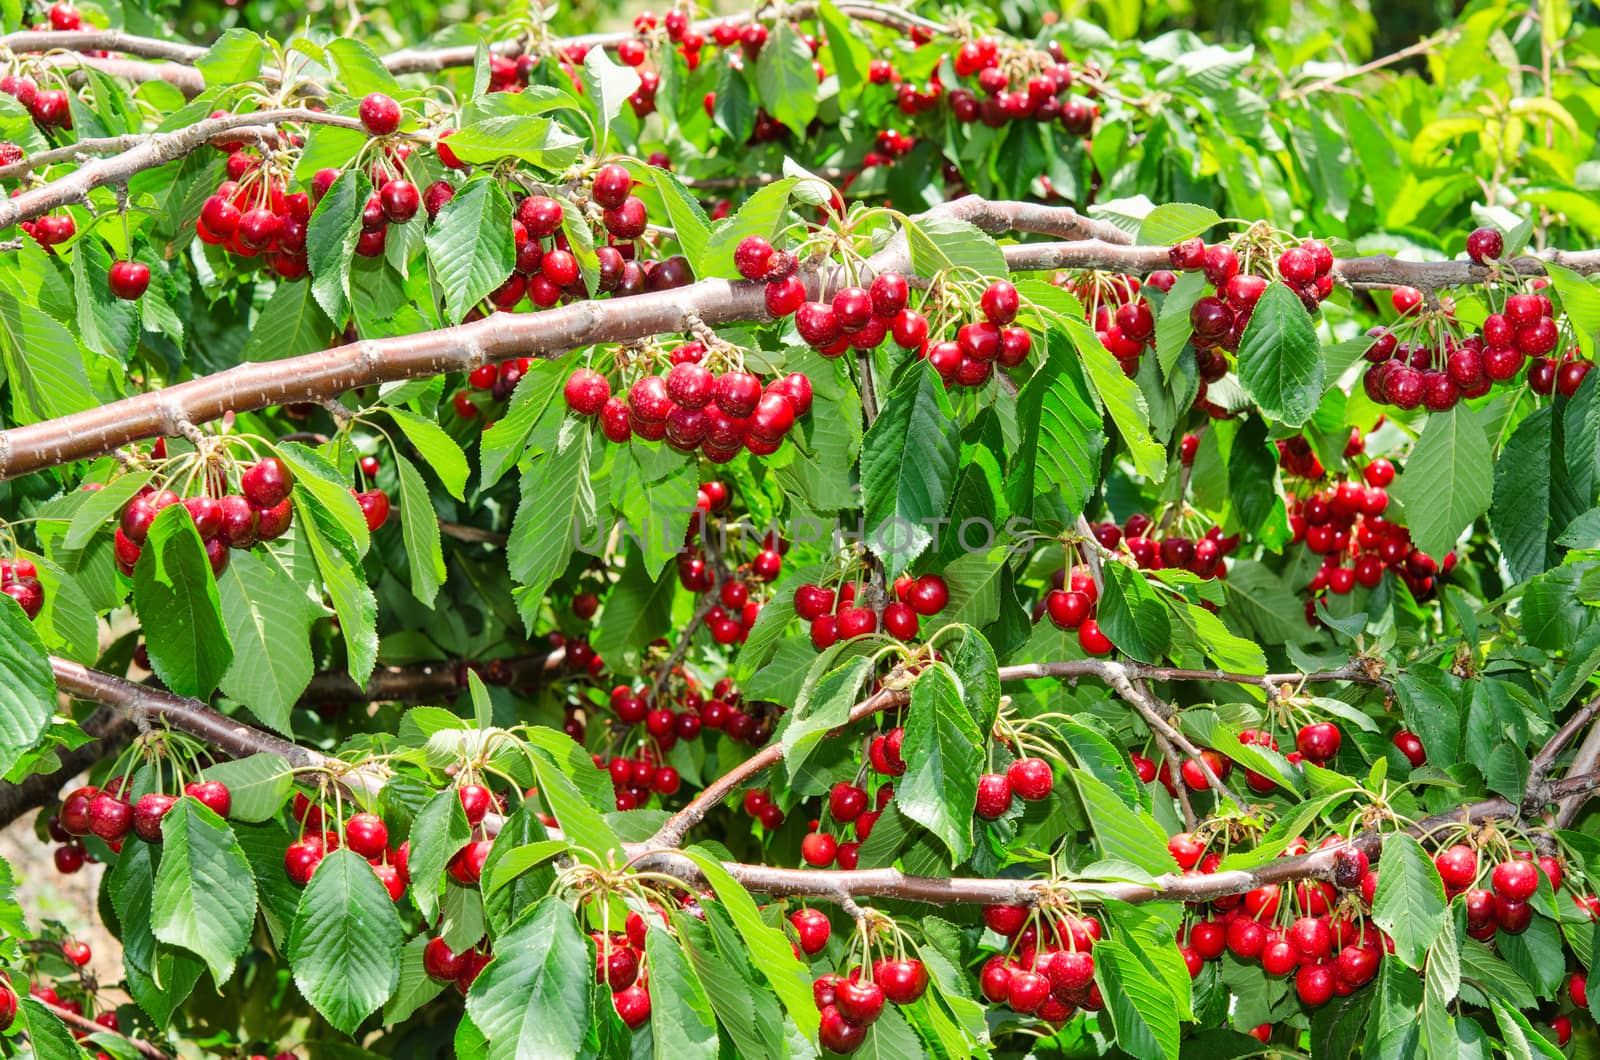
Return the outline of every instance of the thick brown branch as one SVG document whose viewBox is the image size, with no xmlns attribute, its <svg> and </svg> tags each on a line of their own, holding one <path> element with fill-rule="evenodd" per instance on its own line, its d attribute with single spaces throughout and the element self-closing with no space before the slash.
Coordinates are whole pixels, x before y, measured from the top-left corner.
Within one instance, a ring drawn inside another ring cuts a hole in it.
<svg viewBox="0 0 1600 1060">
<path fill-rule="evenodd" d="M 464 661 L 452 659 L 400 667 L 379 667 L 369 678 L 365 688 L 359 687 L 346 671 L 325 671 L 314 676 L 299 700 L 301 707 L 335 703 L 436 702 L 457 694 L 464 688 L 458 676 Z M 520 688 L 539 684 L 564 661 L 564 651 L 558 649 L 548 652 L 496 661 L 504 668 L 508 686 Z"/>
</svg>

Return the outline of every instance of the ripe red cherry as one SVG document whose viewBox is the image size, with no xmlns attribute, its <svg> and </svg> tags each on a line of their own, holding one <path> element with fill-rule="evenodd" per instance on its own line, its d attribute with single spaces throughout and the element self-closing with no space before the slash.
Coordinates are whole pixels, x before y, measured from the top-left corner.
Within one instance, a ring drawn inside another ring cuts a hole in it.
<svg viewBox="0 0 1600 1060">
<path fill-rule="evenodd" d="M 847 1019 L 833 1003 L 820 1009 L 818 1037 L 820 1044 L 829 1051 L 841 1054 L 850 1054 L 859 1049 L 864 1043 L 867 1031 L 866 1026 Z"/>
<path fill-rule="evenodd" d="M 447 866 L 447 870 L 451 877 L 464 885 L 470 886 L 478 882 L 492 846 L 492 841 L 485 839 L 470 842 L 461 848 L 450 860 Z"/>
<path fill-rule="evenodd" d="M 801 856 L 806 863 L 815 867 L 825 867 L 833 863 L 837 852 L 837 839 L 832 835 L 821 832 L 814 832 L 807 835 L 801 842 Z"/>
<path fill-rule="evenodd" d="M 873 317 L 886 320 L 894 320 L 906 307 L 909 296 L 909 286 L 904 276 L 898 273 L 883 273 L 874 278 L 868 289 Z"/>
<path fill-rule="evenodd" d="M 884 608 L 882 619 L 885 632 L 899 640 L 909 640 L 917 634 L 919 626 L 916 612 L 907 604 L 895 600 Z"/>
<path fill-rule="evenodd" d="M 86 943 L 75 939 L 62 944 L 62 955 L 75 966 L 82 967 L 88 964 L 92 957 L 91 947 Z"/>
<path fill-rule="evenodd" d="M 1022 758 L 1013 762 L 1008 769 L 1006 775 L 1015 794 L 1026 801 L 1039 801 L 1048 798 L 1053 788 L 1054 777 L 1050 764 L 1042 758 Z"/>
<path fill-rule="evenodd" d="M 401 118 L 401 110 L 399 104 L 392 98 L 381 93 L 374 92 L 364 97 L 359 106 L 359 116 L 362 123 L 372 135 L 379 136 L 391 134 L 398 128 Z"/>
<path fill-rule="evenodd" d="M 132 807 L 122 799 L 103 790 L 90 800 L 87 812 L 88 830 L 101 839 L 109 843 L 122 839 L 131 830 L 133 815 Z"/>
<path fill-rule="evenodd" d="M 194 798 L 210 809 L 220 817 L 226 818 L 231 810 L 231 792 L 222 781 L 201 781 L 185 784 L 185 794 Z"/>
<path fill-rule="evenodd" d="M 1037 1010 L 1050 995 L 1051 987 L 1050 979 L 1044 974 L 1027 970 L 1013 970 L 1008 985 L 1007 999 L 1011 1008 L 1020 1013 L 1031 1013 Z"/>
<path fill-rule="evenodd" d="M 618 1015 L 631 1030 L 636 1030 L 649 1020 L 651 1011 L 651 999 L 646 983 L 636 982 L 628 987 L 615 993 L 613 997 L 613 1003 Z"/>
<path fill-rule="evenodd" d="M 1456 891 L 1464 890 L 1475 881 L 1477 873 L 1477 855 L 1473 849 L 1462 844 L 1456 844 L 1436 854 L 1434 859 L 1435 865 L 1446 887 Z"/>
<path fill-rule="evenodd" d="M 366 525 L 371 532 L 375 532 L 385 524 L 390 512 L 390 500 L 386 492 L 380 488 L 356 493 L 355 497 L 363 514 Z"/>
<path fill-rule="evenodd" d="M 458 796 L 469 824 L 474 825 L 481 823 L 487 814 L 493 801 L 493 794 L 483 785 L 473 783 L 460 786 Z"/>
<path fill-rule="evenodd" d="M 840 781 L 834 785 L 829 794 L 829 812 L 834 819 L 842 823 L 848 823 L 857 819 L 867 806 L 867 794 L 862 789 L 846 781 Z"/>
<path fill-rule="evenodd" d="M 776 318 L 786 317 L 796 312 L 806 299 L 806 292 L 804 284 L 797 276 L 791 275 L 782 280 L 768 282 L 764 291 L 765 306 L 769 314 Z"/>
<path fill-rule="evenodd" d="M 1394 745 L 1406 758 L 1413 768 L 1419 767 L 1426 763 L 1426 754 L 1420 739 L 1414 734 L 1405 730 L 1399 730 L 1392 739 Z"/>
<path fill-rule="evenodd" d="M 1467 252 L 1470 258 L 1480 265 L 1500 258 L 1504 249 L 1504 241 L 1501 232 L 1497 229 L 1486 226 L 1475 229 L 1468 235 L 1466 243 Z"/>
<path fill-rule="evenodd" d="M 1336 725 L 1326 722 L 1307 724 L 1298 731 L 1295 745 L 1303 757 L 1317 763 L 1321 763 L 1330 760 L 1337 754 L 1341 741 L 1341 733 Z"/>
<path fill-rule="evenodd" d="M 1062 950 L 1055 953 L 1045 968 L 1054 988 L 1059 993 L 1071 994 L 1085 989 L 1094 977 L 1095 963 L 1090 953 L 1078 950 Z"/>
<path fill-rule="evenodd" d="M 1525 902 L 1536 892 L 1538 883 L 1538 870 L 1532 862 L 1521 860 L 1510 860 L 1496 865 L 1491 874 L 1492 886 L 1499 897 L 1510 901 Z"/>
<path fill-rule="evenodd" d="M 1315 1007 L 1326 1003 L 1333 995 L 1335 983 L 1333 971 L 1325 965 L 1305 965 L 1300 968 L 1295 981 L 1296 992 L 1303 1003 Z"/>
<path fill-rule="evenodd" d="M 272 508 L 287 498 L 293 483 L 293 477 L 283 462 L 276 457 L 267 457 L 257 462 L 244 472 L 240 480 L 241 493 L 258 509 Z"/>
<path fill-rule="evenodd" d="M 998 326 L 1010 324 L 1015 318 L 1020 306 L 1020 297 L 1014 285 L 1006 281 L 996 281 L 985 290 L 980 299 L 980 310 L 989 323 Z"/>
<path fill-rule="evenodd" d="M 612 163 L 600 167 L 595 174 L 591 190 L 591 195 L 595 202 L 604 209 L 612 209 L 618 207 L 629 197 L 633 184 L 631 173 L 621 164 Z"/>
<path fill-rule="evenodd" d="M 768 240 L 760 236 L 753 235 L 743 238 L 735 248 L 734 257 L 736 269 L 742 277 L 748 280 L 761 280 L 766 278 L 769 265 L 775 250 Z"/>
<path fill-rule="evenodd" d="M 1109 639 L 1100 631 L 1097 621 L 1091 618 L 1084 621 L 1078 628 L 1078 638 L 1080 646 L 1086 653 L 1097 656 L 1109 654 L 1113 650 L 1113 646 Z"/>
<path fill-rule="evenodd" d="M 1012 805 L 1013 798 L 1012 785 L 1005 774 L 983 774 L 978 778 L 976 804 L 976 812 L 979 817 L 988 820 L 994 820 L 1004 815 Z"/>
<path fill-rule="evenodd" d="M 108 276 L 108 286 L 115 297 L 125 300 L 136 300 L 142 296 L 148 288 L 150 280 L 150 269 L 143 263 L 131 261 L 116 261 L 110 268 Z"/>
<path fill-rule="evenodd" d="M 917 614 L 925 617 L 933 615 L 943 610 L 949 599 L 948 585 L 939 574 L 926 574 L 917 578 L 908 594 L 906 602 Z"/>
<path fill-rule="evenodd" d="M 816 909 L 799 909 L 790 914 L 789 919 L 796 932 L 800 948 L 806 954 L 813 955 L 821 951 L 826 945 L 831 934 L 831 924 L 826 914 Z"/>
<path fill-rule="evenodd" d="M 835 1004 L 842 1015 L 850 1021 L 866 1026 L 876 1021 L 882 1013 L 885 1000 L 884 990 L 877 983 L 853 979 L 846 979 L 835 987 Z"/>
<path fill-rule="evenodd" d="M 175 796 L 159 793 L 149 793 L 140 797 L 134 807 L 133 830 L 145 842 L 158 843 L 162 841 L 161 823 L 165 815 L 177 801 Z"/>
<path fill-rule="evenodd" d="M 1009 937 L 1016 935 L 1028 921 L 1028 909 L 1018 905 L 1000 904 L 985 906 L 983 910 L 983 917 L 987 925 L 999 934 Z"/>
<path fill-rule="evenodd" d="M 387 850 L 388 840 L 387 829 L 382 819 L 375 814 L 363 812 L 355 814 L 345 823 L 345 846 L 366 859 L 379 857 Z"/>
<path fill-rule="evenodd" d="M 925 992 L 929 984 L 928 974 L 922 961 L 914 959 L 886 959 L 876 962 L 873 969 L 874 980 L 881 988 L 886 1000 L 897 1005 L 907 1005 L 915 1003 Z"/>
<path fill-rule="evenodd" d="M 620 240 L 633 240 L 643 235 L 648 225 L 648 217 L 646 208 L 643 202 L 637 198 L 629 197 L 618 208 L 603 210 L 602 219 L 605 227 L 611 235 Z"/>
<path fill-rule="evenodd" d="M 455 980 L 461 972 L 462 964 L 462 956 L 451 951 L 443 938 L 436 937 L 430 939 L 425 946 L 423 953 L 423 962 L 425 973 L 432 979 L 442 982 L 450 982 Z"/>
</svg>

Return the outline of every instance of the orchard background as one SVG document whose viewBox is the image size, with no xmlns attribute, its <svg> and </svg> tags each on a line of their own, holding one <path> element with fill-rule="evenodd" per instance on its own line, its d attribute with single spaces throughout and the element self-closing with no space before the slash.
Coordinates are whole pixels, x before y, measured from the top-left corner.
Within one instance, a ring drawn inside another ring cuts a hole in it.
<svg viewBox="0 0 1600 1060">
<path fill-rule="evenodd" d="M 852 0 L 734 10 L 517 7 L 485 16 L 426 4 L 0 4 L 0 821 L 12 824 L 0 873 L 0 1049 L 38 1056 L 890 1057 L 1079 1056 L 1549 1057 L 1600 1053 L 1586 975 L 1597 953 L 1600 755 L 1600 290 L 1599 38 L 1588 5 L 1475 3 L 1442 25 L 1431 7 L 1306 4 L 908 7 Z"/>
</svg>

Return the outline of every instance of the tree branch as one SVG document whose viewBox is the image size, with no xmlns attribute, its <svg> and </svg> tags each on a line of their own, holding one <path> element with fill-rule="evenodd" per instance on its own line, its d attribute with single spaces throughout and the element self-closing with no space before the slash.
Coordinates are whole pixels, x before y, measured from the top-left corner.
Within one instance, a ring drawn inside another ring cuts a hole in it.
<svg viewBox="0 0 1600 1060">
<path fill-rule="evenodd" d="M 79 726 L 94 739 L 76 748 L 58 750 L 57 755 L 62 765 L 52 772 L 31 775 L 16 783 L 0 785 L 0 827 L 8 825 L 30 810 L 52 803 L 58 798 L 64 786 L 107 756 L 115 753 L 133 739 L 138 730 L 131 718 L 108 707 L 101 707 Z"/>
<path fill-rule="evenodd" d="M 169 1055 L 153 1044 L 118 1031 L 114 1031 L 80 1014 L 40 999 L 34 998 L 72 1030 L 84 1034 L 102 1034 L 114 1036 L 122 1039 L 141 1055 L 149 1060 L 173 1060 Z"/>
</svg>

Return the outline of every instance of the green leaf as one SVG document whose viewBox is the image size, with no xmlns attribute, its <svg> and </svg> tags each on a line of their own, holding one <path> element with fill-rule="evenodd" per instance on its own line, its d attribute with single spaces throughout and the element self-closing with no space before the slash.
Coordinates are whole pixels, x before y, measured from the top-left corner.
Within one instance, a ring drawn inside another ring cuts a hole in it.
<svg viewBox="0 0 1600 1060">
<path fill-rule="evenodd" d="M 56 709 L 56 686 L 48 654 L 37 632 L 15 600 L 7 596 L 0 603 L 0 776 L 9 771 L 21 757 L 37 745 L 48 727 Z"/>
<path fill-rule="evenodd" d="M 356 166 L 344 170 L 318 204 L 308 224 L 306 246 L 307 263 L 311 274 L 311 292 L 329 320 L 342 321 L 348 317 L 350 302 L 350 271 L 361 230 L 361 214 L 371 190 L 367 177 Z"/>
<path fill-rule="evenodd" d="M 293 775 L 289 763 L 277 754 L 261 752 L 238 759 L 215 763 L 202 770 L 204 780 L 224 782 L 228 787 L 231 797 L 229 820 L 251 823 L 266 821 L 276 816 L 293 791 Z"/>
<path fill-rule="evenodd" d="M 460 128 L 449 140 L 450 148 L 462 161 L 475 164 L 494 162 L 504 158 L 515 158 L 550 172 L 563 170 L 577 161 L 587 140 L 574 135 L 557 121 L 547 117 L 513 115 L 484 118 Z M 505 233 L 509 239 L 509 224 Z"/>
<path fill-rule="evenodd" d="M 403 456 L 395 453 L 395 462 L 400 484 L 402 527 L 409 566 L 412 593 L 424 605 L 431 607 L 446 576 L 446 569 L 442 551 L 438 519 L 425 482 L 413 464 Z"/>
<path fill-rule="evenodd" d="M 644 554 L 636 547 L 630 547 L 620 579 L 607 597 L 607 607 L 592 636 L 592 645 L 614 673 L 637 674 L 644 650 L 650 642 L 669 631 L 672 619 L 672 604 L 678 581 L 676 570 L 670 570 L 657 576 L 651 576 Z"/>
<path fill-rule="evenodd" d="M 1276 448 L 1268 438 L 1267 426 L 1263 420 L 1254 417 L 1246 421 L 1234 437 L 1228 453 L 1228 479 L 1229 499 L 1239 526 L 1254 528 L 1267 547 L 1277 550 L 1288 544 L 1292 536 L 1279 478 Z"/>
<path fill-rule="evenodd" d="M 240 360 L 253 362 L 277 360 L 305 355 L 327 347 L 336 331 L 317 299 L 313 283 L 281 283 L 258 316 L 239 355 Z"/>
<path fill-rule="evenodd" d="M 561 391 L 571 368 L 571 361 L 565 357 L 552 360 L 536 359 L 518 382 L 506 413 L 482 433 L 479 444 L 480 489 L 488 489 L 519 461 L 533 436 L 537 425 L 543 422 L 554 396 Z M 557 415 L 564 415 L 564 407 L 557 406 Z"/>
<path fill-rule="evenodd" d="M 992 238 L 969 222 L 942 215 L 936 215 L 905 222 L 905 229 L 912 268 L 916 275 L 930 277 L 949 269 L 967 269 L 983 276 L 1005 276 L 1009 272 L 1003 254 Z"/>
<path fill-rule="evenodd" d="M 601 814 L 583 796 L 571 778 L 544 755 L 536 754 L 532 758 L 537 775 L 540 792 L 562 832 L 573 846 L 592 855 L 591 859 L 601 865 L 620 865 L 628 859 L 623 844 Z"/>
<path fill-rule="evenodd" d="M 715 1060 L 719 1050 L 717 1025 L 706 990 L 678 943 L 664 930 L 653 930 L 646 935 L 646 958 L 650 973 L 652 1038 L 654 1045 L 653 1060 Z"/>
<path fill-rule="evenodd" d="M 872 670 L 871 660 L 864 656 L 856 656 L 823 676 L 785 717 L 779 737 L 784 751 L 785 768 L 791 780 L 800 775 L 811 752 L 832 730 L 846 724 L 863 682 Z"/>
<path fill-rule="evenodd" d="M 485 178 L 468 182 L 441 210 L 431 225 L 424 240 L 437 283 L 444 293 L 446 317 L 451 324 L 459 323 L 471 309 L 508 279 L 516 259 L 511 227 L 512 206 L 496 180 Z M 451 136 L 450 149 L 456 150 L 463 131 Z M 510 119 L 518 121 L 542 121 L 546 119 Z"/>
<path fill-rule="evenodd" d="M 346 668 L 358 685 L 364 685 L 376 663 L 378 645 L 376 598 L 362 571 L 355 543 L 333 512 L 304 490 L 298 481 L 293 494 L 296 509 L 323 584 L 332 601 L 347 648 Z"/>
<path fill-rule="evenodd" d="M 460 445 L 436 422 L 391 404 L 386 410 L 422 458 L 433 470 L 452 497 L 462 500 L 469 473 L 468 463 Z"/>
<path fill-rule="evenodd" d="M 1413 668 L 1395 678 L 1394 687 L 1407 728 L 1418 735 L 1424 746 L 1429 762 L 1440 768 L 1445 768 L 1459 761 L 1463 727 L 1459 680 L 1437 669 L 1423 666 Z"/>
<path fill-rule="evenodd" d="M 370 547 L 370 532 L 364 515 L 342 473 L 320 453 L 294 441 L 280 447 L 278 453 L 294 474 L 294 496 L 297 503 L 308 497 L 314 499 L 342 527 L 352 546 L 355 561 L 365 555 Z"/>
<path fill-rule="evenodd" d="M 162 820 L 163 850 L 155 878 L 152 900 L 152 929 L 157 940 L 192 951 L 206 962 L 217 985 L 230 979 L 235 961 L 248 943 L 256 909 L 256 884 L 248 863 L 227 823 L 195 798 L 181 797 Z"/>
<path fill-rule="evenodd" d="M 1176 864 L 1167 850 L 1167 834 L 1149 813 L 1131 808 L 1107 785 L 1085 770 L 1075 769 L 1070 772 L 1093 827 L 1093 834 L 1105 857 L 1127 861 L 1154 875 L 1175 871 Z"/>
<path fill-rule="evenodd" d="M 385 1025 L 392 1026 L 403 1022 L 419 1009 L 441 993 L 449 985 L 433 980 L 425 971 L 423 953 L 430 940 L 425 933 L 412 938 L 403 948 L 399 957 L 399 977 L 393 994 L 385 1005 L 382 1018 Z"/>
<path fill-rule="evenodd" d="M 1549 569 L 1560 557 L 1550 537 L 1558 528 L 1552 524 L 1552 427 L 1555 422 L 1555 408 L 1546 405 L 1524 418 L 1504 445 L 1494 467 L 1493 501 L 1489 511 L 1490 523 L 1507 565 L 1516 581 L 1525 581 Z"/>
<path fill-rule="evenodd" d="M 542 600 L 551 583 L 564 571 L 574 550 L 574 540 L 584 513 L 593 510 L 594 499 L 589 477 L 589 447 L 585 438 L 579 436 L 522 472 L 520 498 L 507 547 L 507 559 L 512 578 L 524 587 L 525 596 Z"/>
<path fill-rule="evenodd" d="M 1264 414 L 1293 427 L 1306 423 L 1318 406 L 1324 387 L 1325 370 L 1316 333 L 1309 314 L 1295 293 L 1282 283 L 1271 283 L 1259 299 L 1244 332 L 1237 355 L 1238 380 Z"/>
<path fill-rule="evenodd" d="M 712 276 L 707 259 L 707 247 L 710 236 L 710 222 L 700 204 L 677 177 L 667 170 L 659 167 L 649 167 L 650 176 L 658 192 L 679 244 L 696 277 Z"/>
<path fill-rule="evenodd" d="M 72 335 L 38 306 L 17 298 L 11 289 L 0 283 L 0 355 L 12 401 L 13 419 L 21 425 L 87 410 L 97 404 L 84 367 L 86 354 Z"/>
<path fill-rule="evenodd" d="M 1094 946 L 1095 972 L 1116 1032 L 1117 1046 L 1139 1060 L 1178 1060 L 1180 1047 L 1177 1004 L 1171 990 L 1146 967 L 1129 947 L 1115 940 L 1103 940 Z"/>
<path fill-rule="evenodd" d="M 750 195 L 733 215 L 714 226 L 710 231 L 704 251 L 705 270 L 696 269 L 696 276 L 735 279 L 739 277 L 734 257 L 737 244 L 748 236 L 757 235 L 770 240 L 777 239 L 788 218 L 788 206 L 797 181 L 794 177 L 783 177 L 765 185 Z"/>
<path fill-rule="evenodd" d="M 314 1008 L 337 1029 L 352 1036 L 365 1018 L 381 1007 L 394 991 L 399 979 L 401 943 L 406 935 L 393 901 L 367 861 L 347 848 L 330 852 L 317 867 L 300 900 L 290 935 L 287 953 L 298 989 Z"/>
<path fill-rule="evenodd" d="M 1110 415 L 1139 473 L 1155 483 L 1165 480 L 1168 464 L 1166 451 L 1150 434 L 1150 415 L 1146 401 L 1136 382 L 1126 376 L 1116 359 L 1086 324 L 1076 319 L 1067 319 L 1065 324 L 1087 372 L 1088 379 L 1101 404 Z"/>
<path fill-rule="evenodd" d="M 261 722 L 283 734 L 292 734 L 291 712 L 310 681 L 315 669 L 310 643 L 311 626 L 325 613 L 279 564 L 251 550 L 234 551 L 217 584 L 222 616 L 235 655 L 220 681 L 222 693 L 246 705 Z"/>
<path fill-rule="evenodd" d="M 819 1019 L 812 992 L 811 979 L 805 967 L 796 956 L 789 940 L 782 932 L 763 921 L 759 910 L 747 891 L 724 869 L 718 860 L 698 847 L 691 847 L 682 851 L 701 871 L 731 918 L 748 950 L 750 959 L 766 978 L 802 1034 L 809 1038 L 815 1036 Z"/>
<path fill-rule="evenodd" d="M 583 60 L 582 79 L 586 95 L 593 101 L 601 119 L 600 144 L 606 143 L 611 122 L 621 113 L 629 97 L 637 91 L 642 81 L 635 68 L 615 63 L 604 48 L 589 48 Z"/>
<path fill-rule="evenodd" d="M 1159 205 L 1145 215 L 1140 224 L 1136 242 L 1141 245 L 1152 246 L 1158 245 L 1169 246 L 1203 234 L 1222 221 L 1222 217 L 1209 207 L 1183 202 Z"/>
<path fill-rule="evenodd" d="M 984 733 L 979 731 L 975 719 L 962 700 L 961 686 L 947 666 L 939 663 L 922 673 L 912 691 L 902 753 L 908 772 L 896 783 L 896 797 L 902 814 L 919 823 L 944 842 L 956 862 L 963 860 L 971 849 L 978 774 L 982 772 Z"/>
<path fill-rule="evenodd" d="M 1526 1016 L 1511 1007 L 1498 997 L 1491 996 L 1490 1003 L 1500 1029 L 1504 1055 L 1511 1060 L 1534 1060 L 1539 1057 L 1548 1060 L 1564 1060 L 1565 1054 L 1533 1028 Z"/>
<path fill-rule="evenodd" d="M 572 911 L 556 896 L 541 901 L 519 924 L 495 939 L 494 958 L 480 973 L 467 996 L 466 1012 L 488 1040 L 488 1057 L 520 1060 L 544 1057 L 576 1057 L 590 1028 L 590 981 L 595 958 Z"/>
<path fill-rule="evenodd" d="M 1442 930 L 1447 911 L 1442 882 L 1432 861 L 1413 837 L 1405 833 L 1395 833 L 1384 842 L 1382 865 L 1373 904 L 1373 920 L 1393 937 L 1396 955 L 1411 968 L 1419 967 L 1427 951 Z"/>
<path fill-rule="evenodd" d="M 35 1060 L 81 1060 L 85 1055 L 64 1023 L 44 1004 L 27 993 L 23 993 L 18 1004 L 19 1025 L 14 1030 L 26 1030 L 28 1035 L 29 1055 Z"/>
<path fill-rule="evenodd" d="M 802 136 L 817 111 L 817 82 L 811 51 L 797 29 L 787 21 L 780 20 L 772 25 L 768 40 L 762 47 L 756 62 L 756 87 L 772 116 L 798 136 Z"/>
<path fill-rule="evenodd" d="M 236 28 L 225 31 L 194 64 L 203 75 L 208 88 L 255 80 L 259 78 L 266 50 L 263 39 L 257 34 L 244 29 Z"/>
<path fill-rule="evenodd" d="M 151 899 L 155 876 L 156 846 L 136 841 L 126 846 L 103 878 L 103 888 L 115 910 L 124 968 L 130 995 L 158 1027 L 165 1027 L 174 1011 L 184 1003 L 206 968 L 203 962 L 186 951 L 158 943 L 151 929 Z M 275 868 L 281 868 L 281 855 Z"/>
<path fill-rule="evenodd" d="M 1171 640 L 1171 628 L 1167 605 L 1156 592 L 1142 572 L 1119 563 L 1107 563 L 1104 567 L 1104 585 L 1097 612 L 1100 628 L 1118 648 L 1141 662 L 1154 663 L 1163 656 Z"/>
<path fill-rule="evenodd" d="M 424 919 L 432 919 L 437 908 L 444 873 L 449 861 L 471 838 L 471 827 L 468 823 L 456 790 L 452 788 L 437 792 L 414 818 L 410 833 L 411 846 L 408 867 L 412 881 L 411 894 Z"/>
<path fill-rule="evenodd" d="M 864 437 L 861 461 L 861 479 L 869 546 L 884 560 L 891 578 L 904 571 L 932 540 L 931 524 L 945 513 L 959 467 L 960 443 L 959 428 L 944 387 L 930 364 L 924 361 L 910 366 Z"/>
<path fill-rule="evenodd" d="M 1156 351 L 1164 380 L 1170 377 L 1180 355 L 1188 343 L 1192 332 L 1190 314 L 1194 305 L 1210 288 L 1202 271 L 1187 271 L 1180 274 L 1162 303 L 1156 329 Z"/>
<path fill-rule="evenodd" d="M 163 509 L 151 526 L 134 572 L 133 604 L 142 620 L 145 641 L 153 668 L 167 686 L 178 695 L 209 698 L 233 660 L 233 648 L 222 615 L 217 586 L 199 536 L 185 507 L 175 504 Z"/>
<path fill-rule="evenodd" d="M 1447 412 L 1431 413 L 1390 495 L 1401 505 L 1416 548 L 1435 557 L 1442 557 L 1454 547 L 1459 534 L 1491 506 L 1493 459 L 1488 440 L 1472 408 L 1459 405 Z"/>
<path fill-rule="evenodd" d="M 1014 493 L 1008 481 L 1007 495 L 1013 510 L 1027 510 L 1034 495 L 1055 496 L 1069 513 L 1081 512 L 1099 480 L 1100 458 L 1106 441 L 1103 426 L 1088 397 L 1081 377 L 1065 368 L 1063 358 L 1050 357 L 1021 390 L 1017 402 L 1017 421 L 1023 441 L 1015 458 L 1024 469 L 1016 480 L 1020 490 Z M 1031 478 L 1031 496 L 1018 495 L 1029 487 Z"/>
<path fill-rule="evenodd" d="M 351 37 L 336 37 L 326 45 L 326 52 L 333 61 L 339 78 L 343 81 L 346 92 L 353 97 L 360 97 L 376 92 L 398 97 L 403 94 L 400 85 L 371 47 L 361 41 Z"/>
<path fill-rule="evenodd" d="M 1573 325 L 1573 332 L 1584 355 L 1592 361 L 1595 356 L 1594 338 L 1600 331 L 1600 292 L 1583 276 L 1564 266 L 1550 263 L 1544 269 L 1560 298 L 1560 310 Z"/>
<path fill-rule="evenodd" d="M 128 501 L 152 479 L 154 472 L 145 470 L 118 476 L 99 490 L 89 493 L 73 513 L 63 545 L 66 549 L 77 550 L 85 547 L 100 529 L 119 514 Z"/>
</svg>

